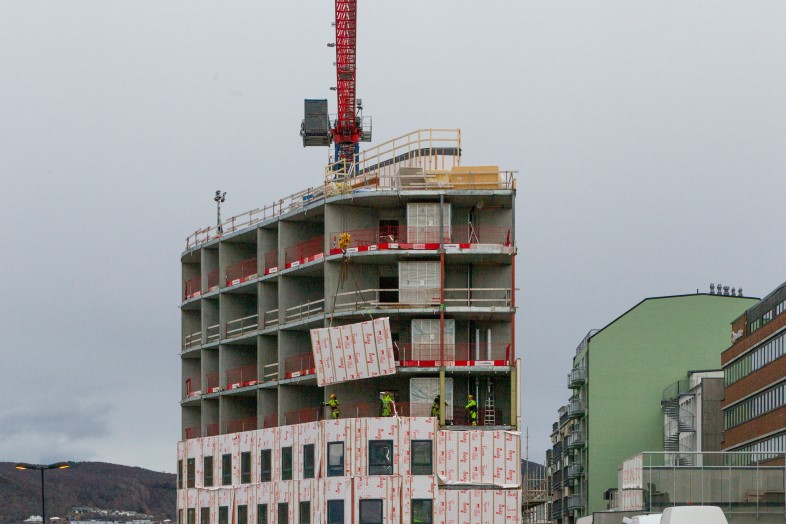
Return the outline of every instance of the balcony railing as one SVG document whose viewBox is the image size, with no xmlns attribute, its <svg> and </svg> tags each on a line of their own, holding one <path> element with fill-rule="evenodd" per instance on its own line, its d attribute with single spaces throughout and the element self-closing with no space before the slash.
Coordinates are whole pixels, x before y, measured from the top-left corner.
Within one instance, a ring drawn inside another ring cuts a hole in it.
<svg viewBox="0 0 786 524">
<path fill-rule="evenodd" d="M 257 417 L 249 417 L 247 418 L 241 418 L 228 421 L 224 423 L 224 434 L 248 431 L 252 431 L 257 429 Z"/>
<path fill-rule="evenodd" d="M 586 368 L 582 367 L 577 367 L 572 370 L 568 375 L 568 387 L 574 389 L 579 387 L 585 383 L 587 378 L 587 373 Z"/>
<path fill-rule="evenodd" d="M 233 286 L 257 277 L 257 258 L 251 258 L 226 267 L 226 286 Z"/>
<path fill-rule="evenodd" d="M 185 428 L 185 439 L 189 439 L 200 438 L 201 436 L 201 428 L 198 426 L 193 426 L 195 427 L 191 427 Z"/>
<path fill-rule="evenodd" d="M 187 335 L 184 337 L 183 348 L 188 349 L 201 345 L 201 341 L 202 335 L 201 330 Z"/>
<path fill-rule="evenodd" d="M 325 299 L 324 298 L 291 307 L 286 309 L 286 321 L 289 322 L 295 321 L 315 315 L 323 313 L 324 309 Z"/>
<path fill-rule="evenodd" d="M 184 301 L 189 299 L 201 295 L 201 276 L 196 276 L 184 282 Z"/>
<path fill-rule="evenodd" d="M 266 253 L 264 259 L 264 263 L 263 274 L 266 275 L 277 272 L 278 268 L 278 250 L 274 250 Z"/>
<path fill-rule="evenodd" d="M 216 436 L 219 434 L 219 424 L 217 423 L 208 423 L 210 424 L 206 424 L 206 432 L 205 436 L 207 437 Z"/>
<path fill-rule="evenodd" d="M 566 502 L 567 509 L 570 511 L 574 510 L 578 510 L 584 507 L 584 503 L 581 495 L 571 495 L 567 497 Z"/>
<path fill-rule="evenodd" d="M 220 338 L 220 324 L 213 324 L 215 325 L 208 326 L 206 330 L 206 339 L 207 343 L 217 342 Z"/>
<path fill-rule="evenodd" d="M 318 236 L 301 243 L 291 246 L 285 249 L 285 265 L 287 268 L 321 259 L 324 254 L 324 236 Z"/>
<path fill-rule="evenodd" d="M 257 364 L 252 364 L 230 369 L 226 371 L 227 389 L 234 389 L 254 385 L 258 382 L 257 369 Z"/>
<path fill-rule="evenodd" d="M 277 381 L 279 378 L 279 367 L 277 362 L 265 365 L 264 365 L 262 370 L 263 374 L 262 377 L 262 382 L 266 382 Z"/>
<path fill-rule="evenodd" d="M 190 377 L 185 381 L 184 388 L 184 397 L 185 399 L 198 396 L 202 393 L 201 388 L 201 382 L 199 376 L 195 377 Z"/>
<path fill-rule="evenodd" d="M 225 322 L 226 334 L 227 338 L 237 337 L 249 332 L 255 331 L 259 330 L 258 317 L 257 313 L 240 318 Z"/>
<path fill-rule="evenodd" d="M 384 289 L 370 288 L 368 289 L 342 292 L 337 294 L 334 307 L 335 311 L 346 311 L 384 307 L 439 307 L 439 288 L 394 288 Z M 511 290 L 507 288 L 444 288 L 444 303 L 448 307 L 507 308 L 511 307 Z"/>
<path fill-rule="evenodd" d="M 583 447 L 585 444 L 584 432 L 579 430 L 569 434 L 566 440 L 568 449 L 575 449 Z"/>
<path fill-rule="evenodd" d="M 581 399 L 571 400 L 568 406 L 568 418 L 578 418 L 584 416 L 586 409 L 585 401 Z"/>
<path fill-rule="evenodd" d="M 218 289 L 219 283 L 219 272 L 217 269 L 211 271 L 207 273 L 207 291 L 209 292 Z"/>
<path fill-rule="evenodd" d="M 577 347 L 576 350 L 576 355 L 578 355 L 586 348 L 588 344 L 590 339 L 600 330 L 597 329 L 591 329 L 585 336 Z"/>
<path fill-rule="evenodd" d="M 578 462 L 567 465 L 567 474 L 568 478 L 574 479 L 580 477 L 583 471 L 583 465 L 581 462 Z"/>
<path fill-rule="evenodd" d="M 434 244 L 439 244 L 441 239 L 444 244 L 455 244 L 459 246 L 470 244 L 487 244 L 511 246 L 511 231 L 509 227 L 495 226 L 443 226 L 443 235 L 440 235 L 440 226 L 386 226 L 337 232 L 330 234 L 330 254 L 340 253 L 339 237 L 346 232 L 349 236 L 348 252 L 382 249 L 435 248 Z"/>
<path fill-rule="evenodd" d="M 481 343 L 478 348 L 472 343 L 445 343 L 444 350 L 446 365 L 450 366 L 483 365 L 496 365 L 500 366 L 511 365 L 511 345 L 507 343 Z M 440 350 L 440 344 L 419 344 L 403 343 L 394 348 L 394 357 L 402 367 L 431 367 L 441 365 Z"/>
<path fill-rule="evenodd" d="M 263 429 L 271 428 L 273 427 L 277 427 L 278 425 L 278 418 L 277 414 L 272 414 L 265 416 L 263 420 Z"/>
<path fill-rule="evenodd" d="M 219 376 L 219 372 L 210 372 L 205 374 L 205 387 L 206 385 L 205 393 L 214 393 L 220 390 Z"/>
<path fill-rule="evenodd" d="M 315 366 L 313 353 L 310 352 L 288 357 L 285 360 L 285 378 L 292 378 L 315 373 Z"/>
</svg>

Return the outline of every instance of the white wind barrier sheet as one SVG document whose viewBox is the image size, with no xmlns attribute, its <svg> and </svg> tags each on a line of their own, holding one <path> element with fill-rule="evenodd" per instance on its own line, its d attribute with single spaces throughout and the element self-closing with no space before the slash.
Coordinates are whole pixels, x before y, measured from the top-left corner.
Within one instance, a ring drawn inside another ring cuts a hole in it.
<svg viewBox="0 0 786 524">
<path fill-rule="evenodd" d="M 363 322 L 335 327 L 311 329 L 312 352 L 314 356 L 318 385 L 323 386 L 332 384 L 395 374 L 395 364 L 389 319 L 386 317 Z"/>
<path fill-rule="evenodd" d="M 409 304 L 422 305 L 439 303 L 440 295 L 440 273 L 439 262 L 399 262 L 399 302 L 403 304 Z"/>
</svg>

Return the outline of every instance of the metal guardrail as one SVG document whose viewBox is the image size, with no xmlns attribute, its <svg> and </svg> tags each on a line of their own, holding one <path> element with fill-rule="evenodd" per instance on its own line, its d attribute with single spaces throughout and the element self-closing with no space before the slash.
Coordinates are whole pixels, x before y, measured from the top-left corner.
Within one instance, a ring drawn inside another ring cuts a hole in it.
<svg viewBox="0 0 786 524">
<path fill-rule="evenodd" d="M 263 371 L 262 378 L 263 382 L 268 382 L 275 381 L 279 380 L 279 366 L 277 362 L 263 366 Z"/>
<path fill-rule="evenodd" d="M 348 291 L 336 294 L 334 311 L 347 311 L 372 308 L 415 307 L 439 307 L 439 288 L 370 288 L 361 290 Z M 512 303 L 512 294 L 510 288 L 444 288 L 444 302 L 447 307 L 478 307 L 489 308 L 493 307 L 510 308 Z"/>
<path fill-rule="evenodd" d="M 201 345 L 202 332 L 200 331 L 184 336 L 183 349 L 189 349 Z"/>
<path fill-rule="evenodd" d="M 207 327 L 206 332 L 206 339 L 207 343 L 218 341 L 220 338 L 220 324 L 216 324 Z"/>
<path fill-rule="evenodd" d="M 251 258 L 226 267 L 226 283 L 227 287 L 232 286 L 257 276 L 257 258 Z"/>
<path fill-rule="evenodd" d="M 330 233 L 330 249 L 338 249 L 339 237 L 345 233 L 349 234 L 349 243 L 348 248 L 360 248 L 373 245 L 397 243 L 440 243 L 440 226 L 380 226 L 382 227 L 360 229 L 336 232 Z M 502 226 L 453 226 L 443 226 L 442 241 L 447 244 L 486 244 L 511 245 L 511 228 Z"/>
<path fill-rule="evenodd" d="M 585 336 L 577 347 L 576 350 L 576 355 L 579 355 L 587 346 L 591 338 L 601 330 L 597 329 L 591 329 Z"/>
<path fill-rule="evenodd" d="M 579 399 L 577 400 L 572 400 L 568 405 L 568 417 L 574 418 L 578 416 L 582 416 L 586 410 L 586 405 L 584 400 Z"/>
<path fill-rule="evenodd" d="M 226 330 L 226 337 L 230 338 L 239 336 L 251 331 L 255 331 L 259 329 L 258 320 L 258 314 L 254 314 L 248 316 L 225 322 Z"/>
<path fill-rule="evenodd" d="M 290 322 L 309 317 L 316 314 L 324 312 L 324 308 L 325 298 L 320 299 L 291 307 L 286 309 L 286 321 Z"/>
<path fill-rule="evenodd" d="M 279 320 L 279 312 L 278 308 L 264 312 L 263 317 L 263 326 L 266 328 L 278 324 Z"/>
<path fill-rule="evenodd" d="M 572 370 L 568 375 L 568 387 L 571 388 L 585 383 L 587 378 L 587 372 L 586 368 L 582 367 L 577 367 Z"/>
</svg>

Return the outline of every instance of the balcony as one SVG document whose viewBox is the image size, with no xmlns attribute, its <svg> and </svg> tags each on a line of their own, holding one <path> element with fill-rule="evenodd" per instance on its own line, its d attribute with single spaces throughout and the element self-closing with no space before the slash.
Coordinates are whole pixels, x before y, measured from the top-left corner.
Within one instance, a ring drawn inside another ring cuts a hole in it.
<svg viewBox="0 0 786 524">
<path fill-rule="evenodd" d="M 509 366 L 511 362 L 510 352 L 512 346 L 508 343 L 482 343 L 477 346 L 472 343 L 444 343 L 445 366 Z M 416 344 L 404 343 L 397 345 L 397 352 L 394 347 L 394 357 L 401 367 L 433 367 L 441 365 L 440 352 L 440 343 L 430 344 L 420 343 Z"/>
<path fill-rule="evenodd" d="M 566 498 L 566 506 L 569 511 L 579 510 L 584 507 L 584 503 L 581 495 L 572 495 Z"/>
<path fill-rule="evenodd" d="M 297 267 L 304 264 L 315 261 L 324 259 L 324 236 L 319 236 L 289 247 L 285 249 L 285 268 Z"/>
<path fill-rule="evenodd" d="M 573 479 L 581 477 L 584 468 L 583 463 L 579 461 L 568 465 L 567 468 L 567 476 L 569 479 Z"/>
<path fill-rule="evenodd" d="M 215 325 L 208 326 L 206 330 L 206 340 L 208 344 L 210 343 L 217 342 L 220 338 L 220 324 L 213 324 Z"/>
<path fill-rule="evenodd" d="M 246 431 L 252 431 L 257 429 L 257 417 L 250 417 L 246 418 L 241 418 L 228 421 L 224 423 L 224 434 L 234 433 Z"/>
<path fill-rule="evenodd" d="M 184 300 L 188 300 L 197 297 L 201 294 L 201 276 L 196 276 L 184 282 Z"/>
<path fill-rule="evenodd" d="M 257 277 L 257 261 L 256 257 L 251 259 L 245 260 L 229 266 L 226 269 L 226 286 L 228 287 L 237 285 Z"/>
<path fill-rule="evenodd" d="M 587 375 L 586 368 L 582 367 L 577 367 L 572 370 L 568 375 L 568 388 L 575 389 L 580 387 L 586 383 Z"/>
<path fill-rule="evenodd" d="M 248 333 L 257 331 L 259 327 L 257 314 L 253 314 L 248 316 L 225 322 L 226 338 L 231 338 L 240 336 Z"/>
<path fill-rule="evenodd" d="M 257 364 L 253 364 L 226 370 L 227 390 L 237 389 L 243 387 L 251 386 L 257 384 L 258 380 L 257 369 Z"/>
<path fill-rule="evenodd" d="M 185 439 L 189 439 L 200 438 L 201 436 L 201 428 L 198 426 L 193 426 L 195 427 L 191 427 L 185 428 Z"/>
<path fill-rule="evenodd" d="M 580 430 L 577 430 L 567 436 L 566 442 L 569 449 L 578 449 L 584 447 L 585 443 L 584 433 Z"/>
<path fill-rule="evenodd" d="M 569 402 L 567 413 L 568 417 L 574 419 L 583 417 L 585 415 L 586 409 L 585 401 L 582 399 L 576 399 Z"/>
<path fill-rule="evenodd" d="M 440 226 L 385 226 L 383 227 L 362 229 L 346 231 L 350 236 L 350 242 L 347 249 L 347 253 L 396 249 L 437 249 L 440 242 Z M 497 226 L 443 226 L 442 242 L 457 247 L 481 244 L 505 246 L 511 246 L 511 235 L 510 228 Z M 338 246 L 339 237 L 346 232 L 336 232 L 331 234 L 330 241 L 330 255 L 343 253 Z"/>
<path fill-rule="evenodd" d="M 207 273 L 207 292 L 211 292 L 217 290 L 219 286 L 219 272 L 217 269 L 211 271 Z"/>
<path fill-rule="evenodd" d="M 192 333 L 185 336 L 183 342 L 183 349 L 191 349 L 201 345 L 202 331 L 198 331 L 193 333 Z"/>
<path fill-rule="evenodd" d="M 205 394 L 214 393 L 220 391 L 219 380 L 219 372 L 211 372 L 209 373 L 205 373 L 205 387 L 206 385 Z"/>
<path fill-rule="evenodd" d="M 427 288 L 399 288 L 382 289 L 372 288 L 343 292 L 336 295 L 334 308 L 336 312 L 402 306 L 410 307 L 417 306 L 427 308 L 439 306 L 439 288 Z M 512 303 L 511 289 L 507 288 L 444 288 L 444 302 L 446 307 L 505 308 L 510 308 Z"/>
<path fill-rule="evenodd" d="M 187 399 L 200 396 L 202 394 L 201 387 L 201 382 L 199 377 L 191 377 L 185 380 L 185 388 L 183 398 Z"/>
<path fill-rule="evenodd" d="M 294 378 L 306 375 L 311 375 L 315 374 L 315 363 L 313 353 L 309 352 L 298 355 L 290 356 L 285 359 L 284 374 L 285 372 L 284 378 Z"/>
<path fill-rule="evenodd" d="M 315 315 L 324 313 L 324 309 L 325 299 L 323 298 L 317 300 L 291 307 L 286 309 L 286 322 L 294 322 Z"/>
</svg>

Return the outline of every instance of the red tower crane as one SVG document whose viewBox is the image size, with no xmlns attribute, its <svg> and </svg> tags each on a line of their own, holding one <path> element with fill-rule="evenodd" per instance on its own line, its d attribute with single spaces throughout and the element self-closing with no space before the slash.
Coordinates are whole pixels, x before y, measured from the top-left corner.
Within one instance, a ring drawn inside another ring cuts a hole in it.
<svg viewBox="0 0 786 524">
<path fill-rule="evenodd" d="M 300 131 L 304 146 L 329 146 L 331 142 L 335 144 L 334 161 L 344 165 L 351 165 L 356 161 L 359 150 L 359 142 L 371 142 L 371 120 L 367 116 L 364 120 L 362 113 L 362 102 L 356 98 L 357 50 L 357 0 L 335 0 L 335 43 L 327 44 L 336 50 L 336 86 L 330 89 L 336 90 L 338 108 L 336 118 L 331 122 L 328 113 L 326 99 L 305 99 L 305 116 Z"/>
</svg>

